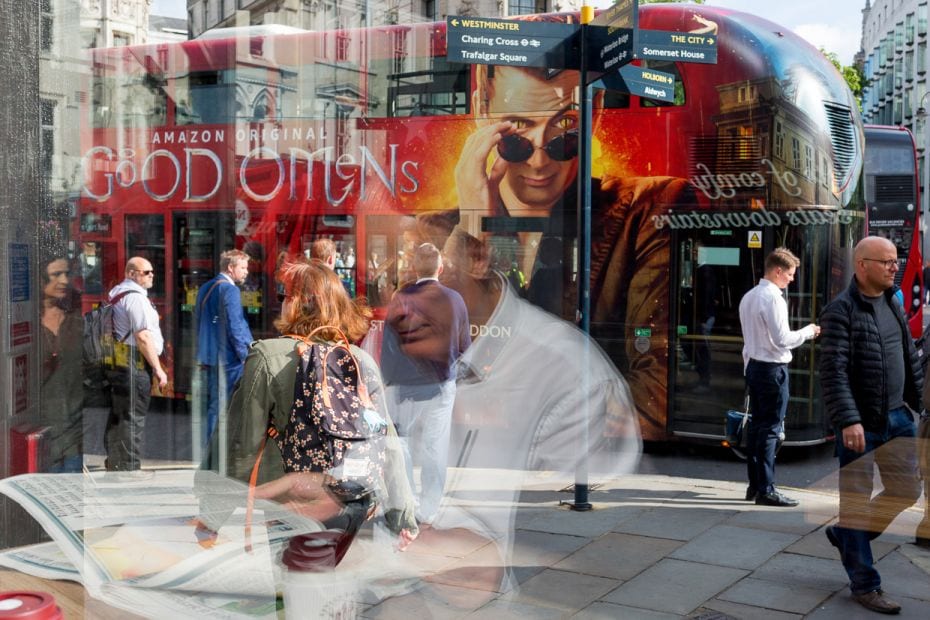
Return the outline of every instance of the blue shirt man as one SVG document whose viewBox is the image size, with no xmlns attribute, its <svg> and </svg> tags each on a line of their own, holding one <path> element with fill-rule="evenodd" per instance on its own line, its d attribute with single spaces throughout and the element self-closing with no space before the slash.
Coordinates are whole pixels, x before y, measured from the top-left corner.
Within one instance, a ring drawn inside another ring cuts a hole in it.
<svg viewBox="0 0 930 620">
<path fill-rule="evenodd" d="M 220 273 L 200 287 L 196 300 L 195 313 L 198 340 L 197 353 L 197 362 L 205 372 L 207 381 L 206 404 L 207 417 L 206 436 L 210 437 L 215 430 L 220 411 L 228 401 L 242 373 L 252 336 L 243 311 L 239 286 L 243 284 L 248 274 L 249 255 L 239 250 L 230 250 L 222 254 L 220 260 Z"/>
</svg>

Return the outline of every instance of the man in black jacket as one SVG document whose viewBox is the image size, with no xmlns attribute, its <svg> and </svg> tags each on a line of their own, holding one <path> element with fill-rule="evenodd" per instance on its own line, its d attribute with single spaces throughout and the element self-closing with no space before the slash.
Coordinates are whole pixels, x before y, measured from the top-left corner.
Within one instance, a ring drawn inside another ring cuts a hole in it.
<svg viewBox="0 0 930 620">
<path fill-rule="evenodd" d="M 882 533 L 898 514 L 913 504 L 921 494 L 914 440 L 916 429 L 912 412 L 919 409 L 923 379 L 918 358 L 900 304 L 893 299 L 895 273 L 898 269 L 896 247 L 887 239 L 867 236 L 854 250 L 855 276 L 849 287 L 826 306 L 822 314 L 821 378 L 823 399 L 836 433 L 837 451 L 841 467 L 839 475 L 840 507 L 838 524 L 826 528 L 826 536 L 838 550 L 850 580 L 850 588 L 854 599 L 869 610 L 896 615 L 902 607 L 884 595 L 879 574 L 874 568 L 870 542 Z M 882 492 L 872 498 L 874 469 L 877 465 L 883 488 Z"/>
</svg>

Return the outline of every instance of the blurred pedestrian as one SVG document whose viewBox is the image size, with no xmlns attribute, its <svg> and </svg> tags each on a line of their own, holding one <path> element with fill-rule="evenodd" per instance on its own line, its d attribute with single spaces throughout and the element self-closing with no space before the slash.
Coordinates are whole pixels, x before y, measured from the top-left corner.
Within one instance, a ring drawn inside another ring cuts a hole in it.
<svg viewBox="0 0 930 620">
<path fill-rule="evenodd" d="M 420 490 L 417 496 L 417 519 L 419 523 L 431 523 L 438 511 L 445 483 L 452 413 L 455 396 L 455 363 L 471 343 L 467 310 L 461 294 L 439 283 L 439 277 L 443 270 L 441 253 L 433 243 L 424 243 L 415 250 L 413 265 L 418 279 L 395 293 L 387 309 L 381 357 L 388 401 L 404 449 L 409 484 L 415 489 L 413 467 L 420 467 Z"/>
<path fill-rule="evenodd" d="M 895 275 L 898 270 L 897 247 L 887 239 L 871 236 L 860 241 L 854 251 L 855 275 L 850 285 L 824 308 L 821 318 L 823 333 L 820 370 L 823 400 L 835 430 L 836 450 L 840 465 L 839 480 L 840 504 L 838 524 L 825 528 L 826 537 L 837 549 L 850 580 L 850 589 L 854 600 L 872 611 L 891 614 L 900 613 L 901 605 L 885 596 L 870 545 L 903 510 L 915 503 L 921 492 L 914 439 L 916 430 L 912 411 L 920 407 L 923 379 L 918 356 L 902 309 L 893 297 Z M 873 497 L 874 474 L 877 467 L 883 490 Z"/>
<path fill-rule="evenodd" d="M 783 426 L 789 398 L 788 364 L 793 357 L 790 350 L 819 335 L 821 328 L 812 323 L 799 330 L 790 330 L 788 318 L 788 309 L 783 292 L 793 280 L 800 261 L 789 249 L 782 247 L 773 250 L 766 258 L 764 275 L 759 284 L 744 295 L 738 308 L 744 341 L 743 354 L 745 379 L 750 396 L 751 417 L 748 430 L 747 464 L 748 482 L 746 500 L 762 505 L 784 507 L 796 506 L 798 502 L 781 494 L 776 488 L 774 482 L 776 449 Z"/>
<path fill-rule="evenodd" d="M 39 393 L 39 411 L 41 423 L 50 428 L 50 455 L 49 472 L 80 472 L 83 464 L 83 416 L 84 386 L 82 378 L 82 351 L 83 325 L 79 296 L 73 287 L 68 259 L 63 254 L 46 257 L 41 268 L 42 286 L 42 303 L 40 319 L 41 349 L 41 389 Z"/>
</svg>

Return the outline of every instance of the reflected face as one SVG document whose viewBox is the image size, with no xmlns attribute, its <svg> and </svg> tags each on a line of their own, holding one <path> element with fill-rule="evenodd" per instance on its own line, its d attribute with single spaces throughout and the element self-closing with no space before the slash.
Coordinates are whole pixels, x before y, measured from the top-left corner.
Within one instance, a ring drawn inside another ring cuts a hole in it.
<svg viewBox="0 0 930 620">
<path fill-rule="evenodd" d="M 43 290 L 44 296 L 49 299 L 64 299 L 68 293 L 70 288 L 70 277 L 68 261 L 65 259 L 57 259 L 48 264 L 46 268 L 46 283 Z"/>
<path fill-rule="evenodd" d="M 410 358 L 446 363 L 449 362 L 450 340 L 452 336 L 453 310 L 446 296 L 442 295 L 438 287 L 428 285 L 420 289 L 416 296 L 397 294 L 402 297 L 385 320 L 397 335 L 401 351 Z"/>
<path fill-rule="evenodd" d="M 249 273 L 249 259 L 240 259 L 230 263 L 228 269 L 228 273 L 235 283 L 241 285 L 246 281 Z"/>
<path fill-rule="evenodd" d="M 564 161 L 555 160 L 550 154 L 553 150 L 552 144 L 560 144 L 566 133 L 578 129 L 578 114 L 573 97 L 573 85 L 568 75 L 562 74 L 548 81 L 520 69 L 496 66 L 488 103 L 489 116 L 496 121 L 510 120 L 514 128 L 511 133 L 526 139 L 533 146 L 533 152 L 525 161 L 508 163 L 503 183 L 523 206 L 532 211 L 549 211 L 576 177 L 577 157 L 570 157 Z M 516 206 L 507 204 L 513 215 Z"/>
</svg>

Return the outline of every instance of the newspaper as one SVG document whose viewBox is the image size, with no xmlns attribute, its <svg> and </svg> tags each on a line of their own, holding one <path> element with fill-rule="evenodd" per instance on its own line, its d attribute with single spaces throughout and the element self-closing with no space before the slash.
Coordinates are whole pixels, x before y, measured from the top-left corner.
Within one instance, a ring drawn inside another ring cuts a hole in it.
<svg viewBox="0 0 930 620">
<path fill-rule="evenodd" d="M 246 485 L 210 472 L 186 470 L 122 474 L 107 473 L 79 474 L 29 474 L 0 480 L 0 492 L 16 501 L 37 520 L 55 542 L 25 547 L 0 554 L 1 565 L 46 579 L 68 579 L 81 582 L 92 597 L 133 613 L 150 617 L 211 618 L 276 618 L 276 592 L 281 581 L 279 554 L 291 537 L 321 530 L 319 522 L 288 511 L 274 502 L 256 501 L 249 541 L 245 531 Z"/>
</svg>

